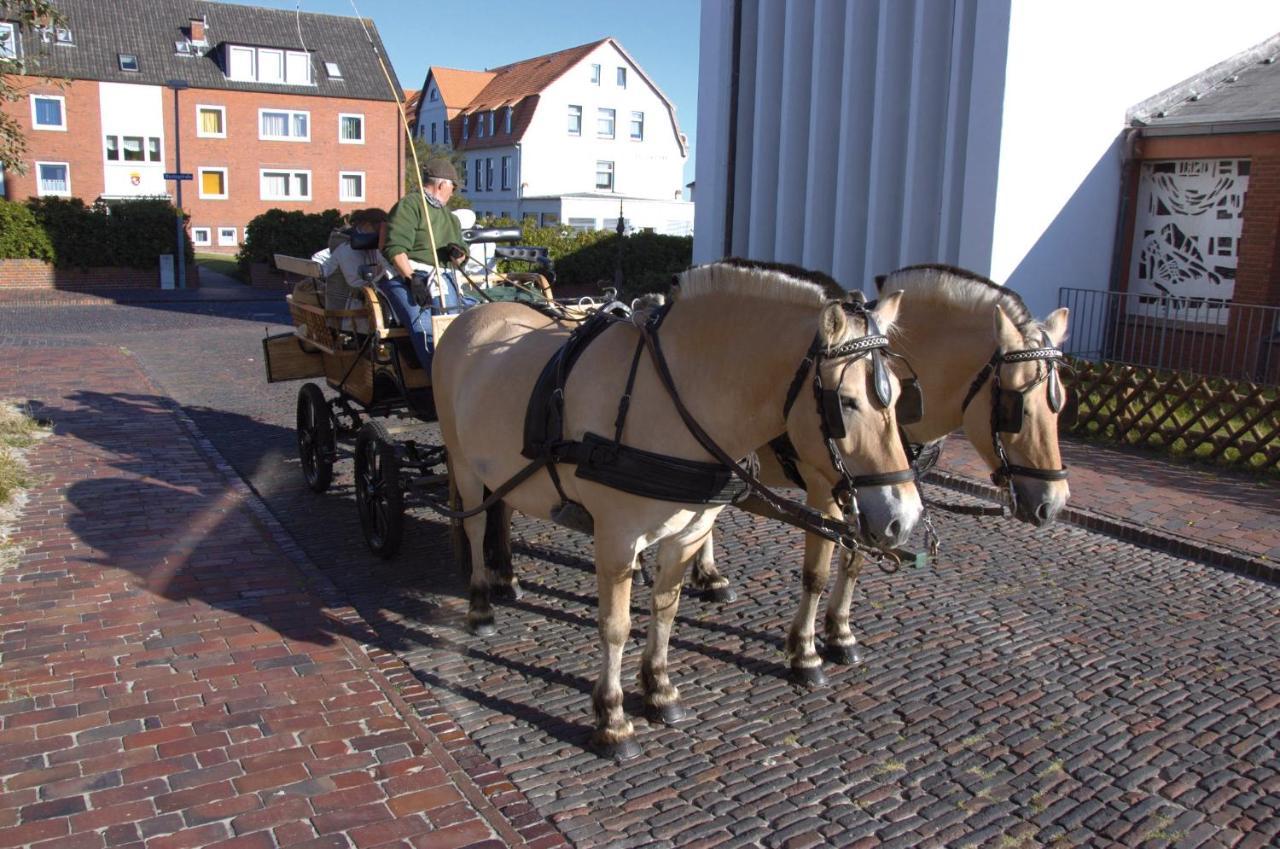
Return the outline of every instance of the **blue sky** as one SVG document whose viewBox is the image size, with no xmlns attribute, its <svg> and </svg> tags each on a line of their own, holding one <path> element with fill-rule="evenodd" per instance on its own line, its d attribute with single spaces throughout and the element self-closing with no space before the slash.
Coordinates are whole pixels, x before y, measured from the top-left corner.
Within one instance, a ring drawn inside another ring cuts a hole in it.
<svg viewBox="0 0 1280 849">
<path fill-rule="evenodd" d="M 399 81 L 405 88 L 420 89 L 429 65 L 476 70 L 499 66 L 613 35 L 676 106 L 679 125 L 689 138 L 692 150 L 685 171 L 685 183 L 692 181 L 696 134 L 699 16 L 700 4 L 692 0 L 487 0 L 478 3 L 434 2 L 420 0 L 355 0 L 360 13 L 375 22 Z M 240 0 L 257 6 L 353 16 L 351 0 Z"/>
</svg>

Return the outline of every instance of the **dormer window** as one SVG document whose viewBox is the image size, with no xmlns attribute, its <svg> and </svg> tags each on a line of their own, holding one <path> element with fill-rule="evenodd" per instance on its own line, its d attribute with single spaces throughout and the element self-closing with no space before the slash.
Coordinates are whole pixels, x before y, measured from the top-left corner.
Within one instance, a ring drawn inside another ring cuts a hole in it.
<svg viewBox="0 0 1280 849">
<path fill-rule="evenodd" d="M 509 106 L 505 108 L 504 122 L 506 134 L 511 134 L 512 130 L 513 107 Z"/>
<path fill-rule="evenodd" d="M 140 72 L 139 60 L 136 54 L 118 53 L 118 62 L 120 70 L 131 72 Z"/>
<path fill-rule="evenodd" d="M 489 135 L 492 136 L 496 134 L 495 129 L 495 111 L 491 110 L 488 117 L 489 119 Z"/>
<path fill-rule="evenodd" d="M 271 48 L 260 48 L 238 45 L 227 45 L 225 76 L 230 80 L 289 85 L 313 85 L 311 58 L 309 52 Z"/>
<path fill-rule="evenodd" d="M 461 120 L 462 122 L 462 137 L 464 141 L 469 139 L 469 116 L 463 115 Z"/>
<path fill-rule="evenodd" d="M 16 26 L 13 22 L 0 21 L 0 60 L 17 58 L 19 44 Z"/>
<path fill-rule="evenodd" d="M 476 124 L 477 124 L 476 133 L 476 138 L 483 138 L 485 134 L 485 122 L 483 114 L 478 114 Z"/>
</svg>

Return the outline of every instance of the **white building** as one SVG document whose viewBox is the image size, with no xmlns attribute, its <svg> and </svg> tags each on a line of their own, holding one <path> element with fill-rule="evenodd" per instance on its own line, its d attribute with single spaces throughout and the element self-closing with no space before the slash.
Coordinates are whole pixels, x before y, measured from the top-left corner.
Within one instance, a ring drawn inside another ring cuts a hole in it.
<svg viewBox="0 0 1280 849">
<path fill-rule="evenodd" d="M 829 272 L 848 288 L 870 287 L 873 276 L 913 262 L 947 262 L 972 269 L 1018 290 L 1039 316 L 1057 305 L 1060 286 L 1107 290 L 1117 273 L 1116 245 L 1127 110 L 1149 96 L 1280 30 L 1280 4 L 1270 0 L 1223 0 L 1210 6 L 1193 0 L 1037 2 L 1028 0 L 819 0 L 703 0 L 698 114 L 703 127 L 696 173 L 699 198 L 694 254 L 696 263 L 731 254 L 794 263 Z"/>
<path fill-rule="evenodd" d="M 678 125 L 674 105 L 614 39 L 606 39 L 484 72 L 430 67 L 420 96 L 416 124 L 418 137 L 432 143 L 449 145 L 465 154 L 467 169 L 462 188 L 479 216 L 533 218 L 543 225 L 559 222 L 585 229 L 614 229 L 621 209 L 625 227 L 631 230 L 652 229 L 661 233 L 688 235 L 693 231 L 693 203 L 683 200 L 683 166 L 688 155 L 687 142 Z"/>
</svg>

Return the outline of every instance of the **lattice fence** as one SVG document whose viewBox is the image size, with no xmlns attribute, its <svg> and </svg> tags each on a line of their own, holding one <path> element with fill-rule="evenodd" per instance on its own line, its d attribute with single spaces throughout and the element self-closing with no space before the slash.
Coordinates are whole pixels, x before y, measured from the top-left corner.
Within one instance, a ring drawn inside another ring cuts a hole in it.
<svg viewBox="0 0 1280 849">
<path fill-rule="evenodd" d="M 1247 381 L 1199 377 L 1138 366 L 1073 360 L 1074 376 L 1067 374 L 1067 382 L 1080 407 L 1072 433 L 1159 449 L 1178 456 L 1280 474 L 1280 393 L 1275 386 L 1262 386 Z"/>
</svg>

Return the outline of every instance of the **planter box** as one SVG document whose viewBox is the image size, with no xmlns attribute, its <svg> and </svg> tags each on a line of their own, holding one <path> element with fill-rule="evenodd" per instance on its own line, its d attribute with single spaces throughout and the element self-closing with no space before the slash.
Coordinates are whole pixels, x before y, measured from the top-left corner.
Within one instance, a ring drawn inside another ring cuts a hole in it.
<svg viewBox="0 0 1280 849">
<path fill-rule="evenodd" d="M 160 289 L 159 268 L 143 269 L 109 267 L 83 268 L 59 268 L 41 260 L 29 259 L 0 259 L 0 289 L 42 289 L 73 290 L 114 289 L 126 288 L 137 289 Z M 187 267 L 187 288 L 199 288 L 198 270 L 193 261 Z"/>
</svg>

